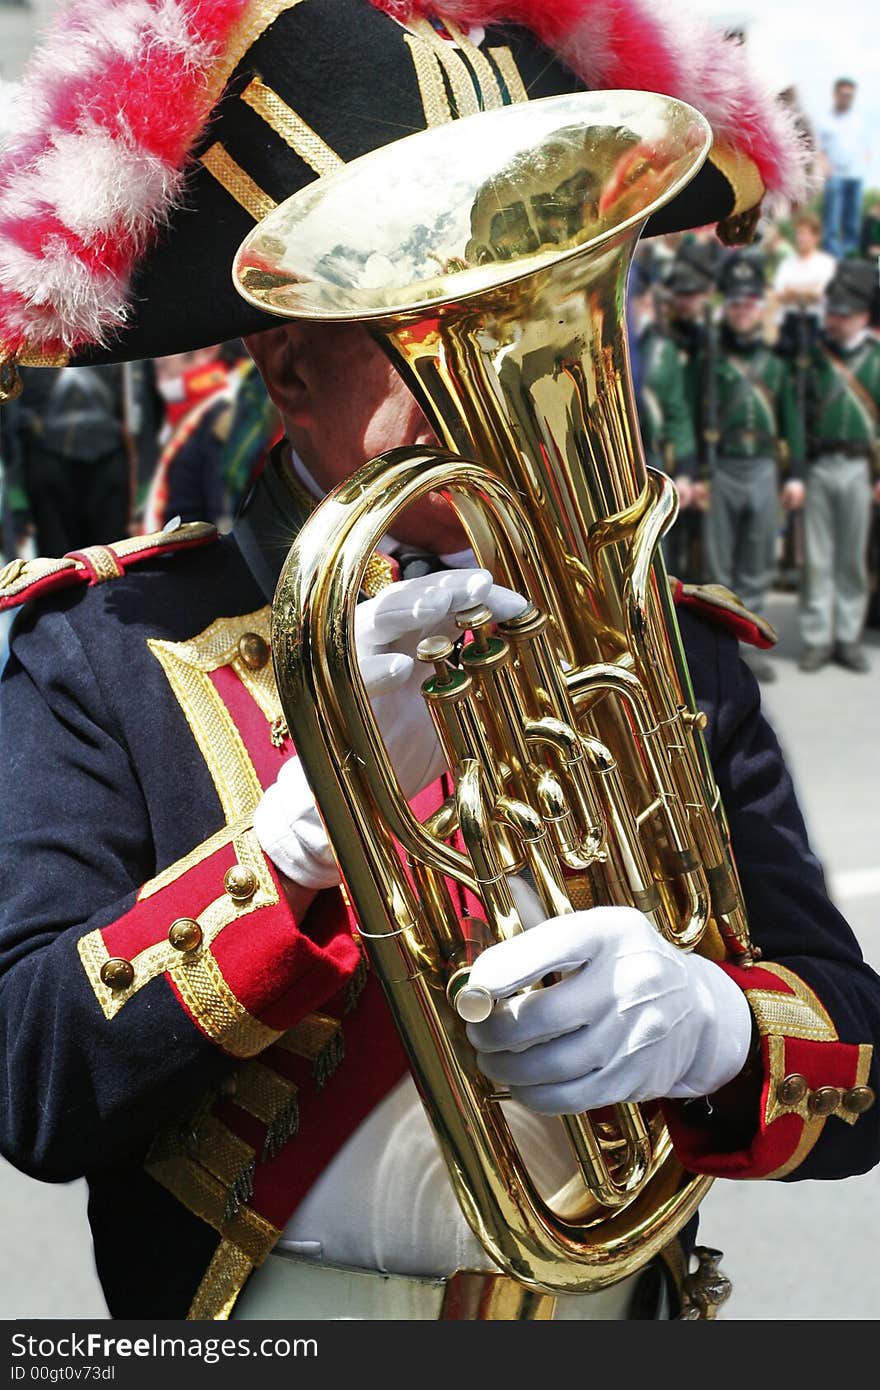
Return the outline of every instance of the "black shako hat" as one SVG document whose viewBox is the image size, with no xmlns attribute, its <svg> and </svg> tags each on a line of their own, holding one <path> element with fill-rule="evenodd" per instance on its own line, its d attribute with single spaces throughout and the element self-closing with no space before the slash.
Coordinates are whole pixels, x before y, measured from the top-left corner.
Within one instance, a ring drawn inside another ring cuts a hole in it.
<svg viewBox="0 0 880 1390">
<path fill-rule="evenodd" d="M 878 269 L 875 262 L 859 258 L 853 258 L 839 263 L 832 279 L 826 289 L 825 307 L 828 312 L 845 315 L 865 312 L 874 313 L 878 299 Z"/>
<path fill-rule="evenodd" d="M 686 294 L 710 293 L 713 289 L 722 249 L 717 242 L 695 241 L 685 241 L 679 248 L 666 274 L 664 285 L 671 293 Z"/>
<path fill-rule="evenodd" d="M 0 160 L 0 365 L 123 361 L 189 350 L 274 326 L 278 319 L 244 302 L 232 285 L 230 270 L 236 250 L 259 219 L 304 185 L 374 148 L 424 128 L 505 104 L 585 89 L 640 88 L 684 99 L 702 111 L 713 127 L 716 145 L 694 181 L 648 223 L 648 235 L 712 223 L 729 239 L 748 239 L 765 190 L 797 192 L 803 160 L 787 115 L 750 78 L 742 52 L 700 22 L 668 27 L 633 0 L 452 0 L 437 11 L 424 0 L 143 0 L 137 5 L 71 0 L 21 84 L 23 119 Z"/>
<path fill-rule="evenodd" d="M 753 252 L 731 253 L 723 261 L 719 269 L 717 280 L 717 286 L 724 300 L 730 302 L 764 298 L 766 291 L 765 271 L 763 258 Z"/>
</svg>

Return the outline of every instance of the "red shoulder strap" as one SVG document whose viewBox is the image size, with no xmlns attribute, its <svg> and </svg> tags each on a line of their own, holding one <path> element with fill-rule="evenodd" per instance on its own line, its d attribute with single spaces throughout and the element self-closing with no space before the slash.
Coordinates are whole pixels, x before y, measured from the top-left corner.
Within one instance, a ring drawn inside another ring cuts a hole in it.
<svg viewBox="0 0 880 1390">
<path fill-rule="evenodd" d="M 134 565 L 152 557 L 206 545 L 218 539 L 216 527 L 209 523 L 197 522 L 180 525 L 175 529 L 126 539 L 110 545 L 92 546 L 80 551 L 73 551 L 59 559 L 39 558 L 28 560 L 15 559 L 0 570 L 0 611 L 13 608 L 33 599 L 79 584 L 95 585 L 121 576 Z"/>
</svg>

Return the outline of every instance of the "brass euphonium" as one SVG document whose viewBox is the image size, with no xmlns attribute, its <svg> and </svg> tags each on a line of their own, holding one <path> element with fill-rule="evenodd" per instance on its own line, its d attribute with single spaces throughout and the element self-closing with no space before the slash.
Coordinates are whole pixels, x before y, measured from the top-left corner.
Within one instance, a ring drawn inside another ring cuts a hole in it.
<svg viewBox="0 0 880 1390">
<path fill-rule="evenodd" d="M 318 507 L 290 550 L 273 606 L 273 651 L 282 707 L 330 836 L 372 966 L 382 981 L 460 1204 L 478 1239 L 498 1265 L 530 1288 L 587 1293 L 630 1275 L 669 1242 L 700 1203 L 711 1180 L 687 1173 L 677 1161 L 656 1102 L 563 1118 L 575 1176 L 553 1204 L 537 1188 L 511 1135 L 502 1099 L 478 1070 L 460 1016 L 478 1016 L 483 1003 L 466 984 L 474 952 L 521 929 L 507 876 L 528 869 L 549 918 L 593 903 L 635 905 L 681 949 L 749 958 L 747 925 L 720 798 L 707 757 L 659 545 L 676 512 L 675 490 L 666 476 L 646 470 L 637 427 L 623 318 L 628 265 L 644 222 L 688 183 L 706 157 L 711 137 L 706 120 L 684 103 L 633 91 L 555 97 L 466 119 L 395 142 L 316 182 L 271 213 L 242 245 L 235 278 L 246 299 L 283 317 L 366 323 L 380 337 L 446 447 L 396 449 L 368 463 Z M 355 605 L 374 548 L 406 507 L 431 491 L 453 502 L 481 564 L 530 599 L 524 616 L 493 628 L 489 612 L 468 612 L 460 621 L 475 634 L 453 664 L 448 644 L 426 644 L 436 669 L 423 686 L 455 779 L 455 796 L 424 825 L 415 818 L 389 765 L 358 670 L 353 632 Z M 465 885 L 482 911 L 461 921 L 449 884 Z"/>
</svg>

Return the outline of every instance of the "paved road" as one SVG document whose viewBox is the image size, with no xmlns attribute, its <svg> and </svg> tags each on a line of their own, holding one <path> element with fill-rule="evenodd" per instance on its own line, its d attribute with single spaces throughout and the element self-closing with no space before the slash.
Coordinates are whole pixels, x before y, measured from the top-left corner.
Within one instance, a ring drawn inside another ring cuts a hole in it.
<svg viewBox="0 0 880 1390">
<path fill-rule="evenodd" d="M 731 1319 L 875 1319 L 880 1317 L 876 1254 L 880 1247 L 880 1168 L 871 1174 L 837 1183 L 715 1183 L 703 1207 L 702 1239 L 726 1251 L 724 1266 L 735 1282 L 735 1293 L 724 1314 Z M 880 740 L 876 737 L 880 670 L 880 633 L 870 636 L 875 671 L 866 677 L 830 668 L 809 677 L 798 672 L 793 598 L 778 594 L 770 615 L 780 628 L 777 683 L 766 686 L 766 707 L 783 738 L 816 849 L 824 859 L 836 898 L 858 934 L 867 958 L 880 970 L 880 852 L 877 841 Z M 0 1256 L 0 1317 L 105 1318 L 106 1308 L 94 1275 L 82 1183 L 53 1187 L 30 1181 L 0 1162 L 0 1204 L 5 1238 Z"/>
</svg>

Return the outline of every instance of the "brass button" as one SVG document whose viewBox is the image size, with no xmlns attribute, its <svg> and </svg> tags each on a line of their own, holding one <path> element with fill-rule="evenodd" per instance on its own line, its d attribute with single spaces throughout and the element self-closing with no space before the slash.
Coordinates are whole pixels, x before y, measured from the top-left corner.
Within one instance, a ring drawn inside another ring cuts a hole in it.
<svg viewBox="0 0 880 1390">
<path fill-rule="evenodd" d="M 833 1086 L 825 1086 L 816 1089 L 810 1096 L 808 1102 L 808 1108 L 812 1114 L 822 1117 L 832 1114 L 841 1102 L 843 1093 L 841 1088 Z"/>
<path fill-rule="evenodd" d="M 227 871 L 224 878 L 224 884 L 226 891 L 235 903 L 243 903 L 249 901 L 256 892 L 258 885 L 257 876 L 253 870 L 241 864 L 236 864 Z"/>
<path fill-rule="evenodd" d="M 134 979 L 134 967 L 127 959 L 115 957 L 106 961 L 102 967 L 100 973 L 101 981 L 113 991 L 121 991 L 130 987 Z"/>
<path fill-rule="evenodd" d="M 860 1085 L 847 1090 L 843 1096 L 842 1105 L 844 1110 L 851 1114 L 862 1114 L 871 1108 L 875 1101 L 875 1094 L 871 1087 L 864 1085 Z"/>
<path fill-rule="evenodd" d="M 168 939 L 173 948 L 182 952 L 189 952 L 199 948 L 203 938 L 203 932 L 198 922 L 193 919 L 184 917 L 174 921 L 169 929 Z"/>
<path fill-rule="evenodd" d="M 256 671 L 265 667 L 269 659 L 270 652 L 267 642 L 260 634 L 253 632 L 246 632 L 240 638 L 238 644 L 238 652 L 241 660 L 248 669 Z"/>
<path fill-rule="evenodd" d="M 805 1098 L 808 1091 L 808 1084 L 806 1079 L 802 1074 L 794 1073 L 787 1076 L 777 1085 L 776 1092 L 778 1101 L 785 1106 L 798 1106 Z"/>
</svg>

